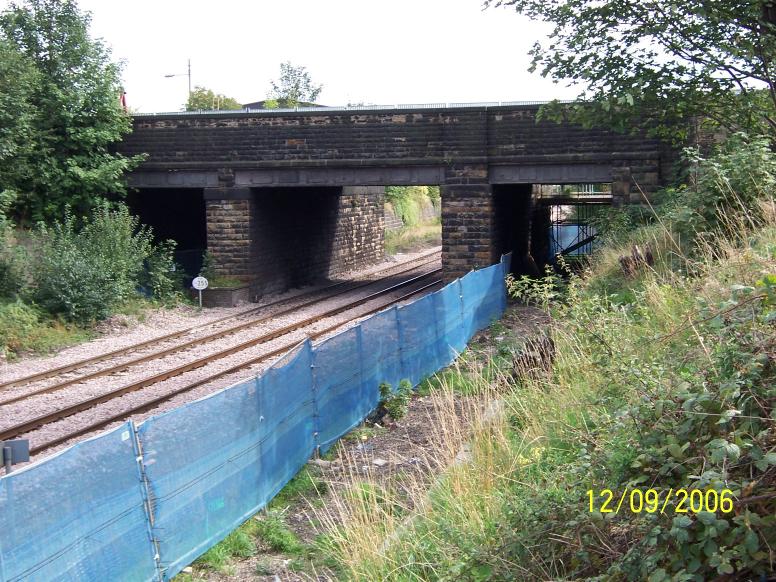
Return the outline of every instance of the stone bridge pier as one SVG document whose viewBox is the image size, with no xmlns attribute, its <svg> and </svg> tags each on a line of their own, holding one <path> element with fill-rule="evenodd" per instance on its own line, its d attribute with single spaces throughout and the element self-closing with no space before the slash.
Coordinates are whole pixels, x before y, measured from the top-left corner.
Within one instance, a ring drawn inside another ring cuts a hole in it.
<svg viewBox="0 0 776 582">
<path fill-rule="evenodd" d="M 502 254 L 512 252 L 512 272 L 532 275 L 541 273 L 541 260 L 549 251 L 544 239 L 548 237 L 548 217 L 542 217 L 542 209 L 534 204 L 533 185 L 596 182 L 611 183 L 612 203 L 615 207 L 637 202 L 640 186 L 651 192 L 658 186 L 657 182 L 634 183 L 630 167 L 610 167 L 557 166 L 545 165 L 512 171 L 498 173 L 484 165 L 477 165 L 446 173 L 447 182 L 441 185 L 442 257 L 445 281 L 465 275 L 469 270 L 484 267 L 497 262 Z"/>
<path fill-rule="evenodd" d="M 204 188 L 208 251 L 212 256 L 217 274 L 250 282 L 252 295 L 260 295 L 306 284 L 319 279 L 332 278 L 343 272 L 380 261 L 384 255 L 384 188 L 372 186 L 314 187 L 272 187 L 258 188 L 234 187 Z"/>
</svg>

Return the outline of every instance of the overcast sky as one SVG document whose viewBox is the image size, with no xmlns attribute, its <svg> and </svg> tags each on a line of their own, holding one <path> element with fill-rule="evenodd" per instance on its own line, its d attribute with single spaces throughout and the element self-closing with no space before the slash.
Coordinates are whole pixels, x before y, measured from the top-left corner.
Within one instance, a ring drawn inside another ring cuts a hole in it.
<svg viewBox="0 0 776 582">
<path fill-rule="evenodd" d="M 187 58 L 191 59 L 192 85 L 203 85 L 245 103 L 266 98 L 271 79 L 277 79 L 281 61 L 306 66 L 315 81 L 325 85 L 318 102 L 329 105 L 352 103 L 393 104 L 527 100 L 571 98 L 579 92 L 528 72 L 530 46 L 551 30 L 547 24 L 529 21 L 509 8 L 491 8 L 483 11 L 481 0 L 393 0 L 389 1 L 343 0 L 246 0 L 130 0 L 80 0 L 79 5 L 92 13 L 92 36 L 102 37 L 112 49 L 114 59 L 124 60 L 124 81 L 129 106 L 142 112 L 181 110 L 187 91 L 187 76 L 165 78 L 164 74 L 185 73 Z"/>
</svg>

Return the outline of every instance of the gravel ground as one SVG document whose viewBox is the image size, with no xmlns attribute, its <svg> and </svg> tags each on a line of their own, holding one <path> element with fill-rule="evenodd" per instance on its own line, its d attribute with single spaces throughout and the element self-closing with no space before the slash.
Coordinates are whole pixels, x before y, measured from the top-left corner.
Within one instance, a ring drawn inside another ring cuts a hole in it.
<svg viewBox="0 0 776 582">
<path fill-rule="evenodd" d="M 97 330 L 101 337 L 60 351 L 51 355 L 23 357 L 11 363 L 0 361 L 0 382 L 5 382 L 75 362 L 194 326 L 203 325 L 223 317 L 239 314 L 252 309 L 262 304 L 295 297 L 329 285 L 329 282 L 319 285 L 290 290 L 284 293 L 264 296 L 259 304 L 245 303 L 233 308 L 211 308 L 200 310 L 193 306 L 183 305 L 171 309 L 161 308 L 149 311 L 142 322 L 123 316 L 117 316 L 99 324 Z M 379 271 L 393 267 L 398 268 L 403 263 L 412 261 L 435 250 L 441 251 L 440 246 L 433 249 L 425 249 L 418 252 L 388 257 L 383 261 L 365 269 L 347 272 L 339 275 L 337 280 L 358 279 L 367 277 Z"/>
<path fill-rule="evenodd" d="M 51 394 L 42 394 L 21 402 L 3 406 L 0 429 L 70 405 L 144 378 L 165 369 L 169 369 L 220 351 L 268 332 L 347 303 L 355 297 L 367 295 L 372 289 L 368 287 L 343 294 L 324 303 L 303 308 L 291 314 L 280 316 L 196 348 L 192 348 L 171 354 L 161 359 L 114 374 L 97 378 Z M 341 324 L 345 327 L 356 324 L 351 320 L 386 302 L 383 297 L 262 344 L 255 346 L 218 360 L 206 367 L 196 369 L 82 412 L 24 435 L 34 444 L 48 441 L 86 424 L 101 420 L 223 370 L 271 351 L 303 340 L 310 334 L 335 324 Z M 136 422 L 202 397 L 260 372 L 273 363 L 271 359 L 206 383 L 177 396 L 149 411 L 132 417 Z M 49 368 L 100 353 L 100 349 L 107 351 L 136 342 L 170 333 L 174 329 L 166 325 L 164 332 L 142 337 L 133 336 L 133 340 L 122 344 L 112 343 L 107 349 L 103 339 L 91 343 L 100 346 L 91 351 L 54 363 L 54 358 L 47 358 Z M 29 391 L 30 386 L 3 391 L 2 400 L 24 390 Z M 37 456 L 47 456 L 73 443 L 68 441 Z M 218 309 L 207 321 L 222 317 L 230 311 Z M 64 378 L 59 378 L 35 384 L 34 389 Z M 359 274 L 359 278 L 377 271 L 377 266 Z M 390 296 L 397 297 L 406 293 L 407 289 L 400 289 Z M 184 319 L 183 329 L 192 325 L 191 319 Z M 146 351 L 151 352 L 159 351 L 162 346 L 156 345 Z M 137 352 L 121 360 L 138 357 Z M 27 368 L 22 376 L 34 371 Z M 231 310 L 238 313 L 246 307 Z M 214 327 L 208 327 L 207 332 L 212 333 Z M 403 262 L 412 259 L 405 256 Z M 273 311 L 287 307 L 283 305 Z M 85 439 L 88 435 L 74 440 Z"/>
</svg>

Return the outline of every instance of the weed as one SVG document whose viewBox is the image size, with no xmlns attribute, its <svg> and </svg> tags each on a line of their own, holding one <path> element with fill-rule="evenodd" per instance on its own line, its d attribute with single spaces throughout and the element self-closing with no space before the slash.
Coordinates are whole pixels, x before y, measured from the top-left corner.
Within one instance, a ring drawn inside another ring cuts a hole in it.
<svg viewBox="0 0 776 582">
<path fill-rule="evenodd" d="M 548 312 L 550 305 L 562 297 L 566 284 L 562 277 L 555 271 L 553 267 L 548 265 L 545 269 L 545 276 L 538 278 L 534 278 L 523 275 L 517 278 L 509 274 L 506 282 L 508 291 L 511 296 L 529 305 L 534 305 Z"/>
<path fill-rule="evenodd" d="M 381 398 L 379 406 L 383 409 L 396 421 L 406 416 L 413 393 L 412 386 L 409 381 L 405 379 L 400 381 L 398 388 L 394 393 L 390 384 L 386 383 L 380 384 L 379 389 Z"/>
<path fill-rule="evenodd" d="M 441 225 L 436 223 L 407 227 L 396 230 L 387 230 L 385 233 L 385 252 L 389 255 L 394 255 L 400 253 L 410 252 L 432 246 L 437 246 L 441 244 Z"/>
<path fill-rule="evenodd" d="M 0 352 L 12 359 L 24 352 L 45 353 L 70 345 L 85 341 L 93 337 L 93 333 L 86 329 L 49 317 L 40 310 L 21 301 L 17 300 L 9 303 L 0 303 Z"/>
<path fill-rule="evenodd" d="M 318 478 L 307 468 L 303 468 L 272 500 L 269 505 L 269 509 L 280 509 L 302 499 L 308 499 L 320 496 L 326 492 L 328 487 L 327 483 Z"/>
<path fill-rule="evenodd" d="M 303 545 L 295 534 L 285 524 L 280 514 L 271 512 L 263 516 L 256 516 L 254 519 L 256 523 L 256 535 L 267 547 L 273 551 L 280 552 L 287 554 L 299 554 L 303 549 Z"/>
<path fill-rule="evenodd" d="M 255 555 L 256 551 L 256 544 L 254 540 L 257 530 L 256 526 L 249 520 L 239 528 L 232 532 L 223 540 L 211 548 L 197 560 L 196 564 L 205 567 L 210 568 L 219 572 L 225 572 L 230 568 L 232 559 L 236 557 L 246 558 Z"/>
<path fill-rule="evenodd" d="M 272 567 L 268 560 L 264 559 L 260 559 L 257 563 L 254 572 L 256 575 L 263 576 L 268 576 L 273 574 L 274 572 Z"/>
<path fill-rule="evenodd" d="M 553 314 L 550 332 L 555 356 L 548 369 L 536 374 L 510 373 L 509 367 L 522 365 L 508 340 L 493 349 L 473 345 L 457 363 L 421 386 L 436 403 L 431 470 L 439 476 L 430 484 L 408 478 L 399 492 L 363 475 L 355 462 L 345 486 L 319 514 L 328 534 L 322 541 L 344 579 L 419 580 L 608 579 L 653 580 L 755 579 L 771 572 L 776 538 L 776 454 L 774 328 L 776 297 L 776 226 L 772 180 L 765 179 L 750 192 L 738 193 L 742 183 L 772 169 L 772 159 L 758 166 L 759 154 L 747 158 L 740 150 L 703 167 L 707 175 L 689 201 L 698 206 L 680 208 L 675 199 L 648 224 L 602 249 L 583 274 L 562 284 L 552 272 L 538 281 L 512 280 L 511 291 Z M 737 510 L 729 514 L 705 512 L 688 515 L 676 513 L 674 500 L 662 515 L 626 512 L 607 517 L 587 509 L 586 490 L 634 488 L 732 490 Z M 626 248 L 647 241 L 655 257 L 654 265 L 626 279 L 617 259 Z M 689 223 L 709 225 L 715 231 L 705 235 L 682 232 Z"/>
</svg>

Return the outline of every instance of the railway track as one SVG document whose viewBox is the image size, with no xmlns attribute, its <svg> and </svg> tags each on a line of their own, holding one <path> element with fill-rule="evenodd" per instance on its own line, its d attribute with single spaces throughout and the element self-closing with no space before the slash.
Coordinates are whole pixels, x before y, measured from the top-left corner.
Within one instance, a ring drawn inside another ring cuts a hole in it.
<svg viewBox="0 0 776 582">
<path fill-rule="evenodd" d="M 381 278 L 359 281 L 346 281 L 287 298 L 280 299 L 248 310 L 150 339 L 115 350 L 29 375 L 0 383 L 0 392 L 8 389 L 30 385 L 53 377 L 71 373 L 99 363 L 181 338 L 192 333 L 265 311 L 269 308 L 289 303 L 294 303 L 290 307 L 257 319 L 252 319 L 208 335 L 175 345 L 170 348 L 128 361 L 118 365 L 74 377 L 58 383 L 52 387 L 47 387 L 9 397 L 0 397 L 0 406 L 15 403 L 35 395 L 53 392 L 71 385 L 123 370 L 131 366 L 157 359 L 208 341 L 213 341 L 272 319 L 358 289 L 379 283 Z M 376 273 L 388 271 L 413 263 L 417 263 L 388 276 L 395 277 L 421 268 L 437 261 L 439 252 L 435 251 L 400 265 L 392 266 Z M 297 303 L 299 299 L 321 295 L 335 289 L 339 290 L 321 297 Z M 425 261 L 430 256 L 435 259 Z"/>
<path fill-rule="evenodd" d="M 196 369 L 204 367 L 218 360 L 287 335 L 294 331 L 308 327 L 323 319 L 329 318 L 410 286 L 415 287 L 400 297 L 393 297 L 359 313 L 357 319 L 407 299 L 440 284 L 438 275 L 442 269 L 433 269 L 422 274 L 407 278 L 400 282 L 315 315 L 292 323 L 208 355 L 116 388 L 105 393 L 78 401 L 53 411 L 21 422 L 0 431 L 0 440 L 14 438 L 76 414 L 99 406 L 105 403 Z M 297 338 L 265 352 L 190 382 L 116 413 L 85 424 L 81 424 L 75 429 L 41 442 L 33 443 L 31 453 L 36 454 L 67 441 L 100 429 L 114 422 L 125 419 L 135 414 L 146 412 L 173 398 L 219 378 L 250 367 L 287 351 L 300 343 Z M 348 323 L 348 321 L 338 321 L 305 335 L 310 339 L 317 339 Z M 56 385 L 52 387 L 54 392 L 59 389 Z M 72 385 L 73 381 L 68 381 L 66 385 Z M 419 266 L 407 270 L 417 270 Z"/>
</svg>

